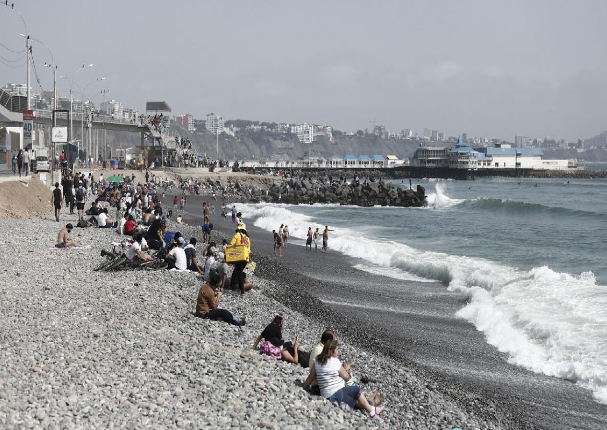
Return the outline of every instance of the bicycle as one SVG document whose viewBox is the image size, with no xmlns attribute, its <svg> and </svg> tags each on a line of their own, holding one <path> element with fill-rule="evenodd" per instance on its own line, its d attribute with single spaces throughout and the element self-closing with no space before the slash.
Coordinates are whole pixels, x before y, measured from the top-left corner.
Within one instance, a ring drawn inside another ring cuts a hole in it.
<svg viewBox="0 0 607 430">
<path fill-rule="evenodd" d="M 93 270 L 96 271 L 104 271 L 108 272 L 126 270 L 157 270 L 166 269 L 169 265 L 162 259 L 158 258 L 148 261 L 144 261 L 136 257 L 131 260 L 129 260 L 122 250 L 117 250 L 116 248 L 118 244 L 113 244 L 114 246 L 112 251 L 101 250 L 101 256 L 106 258 L 108 260 Z M 156 257 L 158 253 L 154 253 L 153 257 Z"/>
</svg>

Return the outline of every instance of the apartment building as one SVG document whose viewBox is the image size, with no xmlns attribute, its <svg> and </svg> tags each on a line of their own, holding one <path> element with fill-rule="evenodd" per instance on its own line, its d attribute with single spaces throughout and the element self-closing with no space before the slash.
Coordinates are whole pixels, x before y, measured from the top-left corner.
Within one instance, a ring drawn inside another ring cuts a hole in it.
<svg viewBox="0 0 607 430">
<path fill-rule="evenodd" d="M 214 134 L 220 134 L 224 132 L 224 121 L 222 117 L 213 113 L 209 113 L 211 114 L 206 115 L 206 121 L 205 125 L 207 130 Z"/>
</svg>

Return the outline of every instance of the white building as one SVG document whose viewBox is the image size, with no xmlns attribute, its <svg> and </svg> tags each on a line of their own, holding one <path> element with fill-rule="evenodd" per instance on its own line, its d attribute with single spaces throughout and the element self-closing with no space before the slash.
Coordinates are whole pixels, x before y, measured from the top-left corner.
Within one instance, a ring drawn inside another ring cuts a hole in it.
<svg viewBox="0 0 607 430">
<path fill-rule="evenodd" d="M 531 146 L 533 140 L 529 137 L 521 135 L 516 135 L 515 138 L 515 146 L 519 146 L 522 147 L 527 146 Z"/>
<path fill-rule="evenodd" d="M 403 129 L 401 132 L 401 137 L 404 139 L 409 139 L 413 138 L 413 131 L 410 129 Z"/>
<path fill-rule="evenodd" d="M 315 141 L 317 135 L 315 126 L 310 124 L 304 123 L 305 124 L 291 126 L 291 133 L 296 134 L 300 142 L 309 144 Z"/>
<path fill-rule="evenodd" d="M 332 131 L 333 131 L 332 127 L 327 125 L 322 125 L 324 126 L 319 126 L 317 129 L 317 136 L 324 136 L 328 138 L 330 142 L 333 142 L 333 138 Z"/>
<path fill-rule="evenodd" d="M 495 169 L 521 169 L 544 170 L 565 170 L 578 167 L 575 160 L 543 160 L 544 153 L 540 148 L 528 147 L 512 147 L 508 145 L 501 145 L 497 147 L 486 147 L 474 149 L 466 144 L 459 138 L 457 145 L 450 149 L 443 147 L 439 148 L 419 147 L 415 155 L 415 164 L 424 167 L 448 167 L 454 169 L 476 170 Z"/>
<path fill-rule="evenodd" d="M 416 150 L 414 157 L 414 164 L 418 166 L 425 167 L 447 167 L 449 164 L 449 153 L 450 149 L 447 147 L 421 147 Z"/>
<path fill-rule="evenodd" d="M 275 128 L 275 132 L 280 133 L 288 133 L 289 131 L 289 124 L 283 123 L 278 123 Z"/>
<path fill-rule="evenodd" d="M 2 89 L 12 94 L 12 95 L 23 96 L 27 96 L 27 85 L 25 84 L 21 84 L 7 83 Z M 33 94 L 32 88 L 30 86 L 30 92 Z"/>
<path fill-rule="evenodd" d="M 209 113 L 211 114 L 206 115 L 206 127 L 211 133 L 216 134 L 220 134 L 224 132 L 224 121 L 222 117 L 213 113 Z"/>
<path fill-rule="evenodd" d="M 195 130 L 194 121 L 194 117 L 190 114 L 183 114 L 185 115 L 177 116 L 175 118 L 175 122 L 182 127 L 190 132 L 194 132 Z"/>
<path fill-rule="evenodd" d="M 121 103 L 113 99 L 111 100 L 106 100 L 100 103 L 100 110 L 102 114 L 109 115 L 114 115 L 115 118 L 123 118 L 123 107 Z"/>
</svg>

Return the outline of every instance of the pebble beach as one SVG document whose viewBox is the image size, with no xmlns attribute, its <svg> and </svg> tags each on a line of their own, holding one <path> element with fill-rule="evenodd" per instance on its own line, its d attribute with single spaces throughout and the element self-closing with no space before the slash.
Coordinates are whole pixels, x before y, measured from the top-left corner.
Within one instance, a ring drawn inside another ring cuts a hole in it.
<svg viewBox="0 0 607 430">
<path fill-rule="evenodd" d="M 444 395 L 439 386 L 373 348 L 365 348 L 337 330 L 342 361 L 356 360 L 355 375 L 359 380 L 365 375 L 374 382 L 360 384 L 364 393 L 383 392 L 386 409 L 378 420 L 369 420 L 362 411 L 345 412 L 319 397 L 310 395 L 297 385 L 306 378 L 309 370 L 264 356 L 251 349 L 254 339 L 277 313 L 285 316 L 284 338 L 289 339 L 298 336 L 303 349 L 312 349 L 329 323 L 321 317 L 310 318 L 306 315 L 323 313 L 322 303 L 311 297 L 291 278 L 279 283 L 253 275 L 254 290 L 243 297 L 228 290 L 219 306 L 248 319 L 244 328 L 194 317 L 197 292 L 202 282 L 195 274 L 164 271 L 124 271 L 113 273 L 93 272 L 102 261 L 99 251 L 120 238 L 113 229 L 75 228 L 70 236 L 87 247 L 67 250 L 53 248 L 59 228 L 77 218 L 68 214 L 58 223 L 46 217 L 40 220 L 0 220 L 2 263 L 0 274 L 0 428 L 42 428 L 61 429 L 84 428 L 269 428 L 280 429 L 339 428 L 491 429 L 512 428 L 513 423 L 499 413 L 491 402 L 479 406 L 480 414 Z M 178 226 L 186 237 L 201 236 L 198 227 Z M 268 256 L 257 254 L 257 265 L 271 264 Z M 214 238 L 220 240 L 224 234 L 215 230 Z"/>
</svg>

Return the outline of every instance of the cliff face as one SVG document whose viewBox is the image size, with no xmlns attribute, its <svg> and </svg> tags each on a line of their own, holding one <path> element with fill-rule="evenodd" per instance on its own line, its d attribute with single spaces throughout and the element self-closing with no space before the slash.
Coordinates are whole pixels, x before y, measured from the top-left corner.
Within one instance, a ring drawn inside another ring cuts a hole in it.
<svg viewBox="0 0 607 430">
<path fill-rule="evenodd" d="M 306 157 L 310 153 L 327 158 L 336 155 L 352 154 L 357 155 L 365 154 L 370 156 L 375 154 L 394 155 L 401 157 L 411 157 L 419 142 L 398 140 L 385 140 L 372 135 L 362 137 L 356 136 L 334 136 L 332 143 L 327 137 L 319 136 L 317 141 L 310 144 L 301 143 L 294 135 L 273 133 L 265 131 L 240 133 L 233 137 L 224 134 L 219 136 L 219 154 L 220 158 L 241 159 L 280 157 L 293 159 Z M 216 151 L 216 136 L 205 130 L 201 133 L 191 133 L 177 126 L 172 126 L 172 130 L 181 136 L 190 140 L 199 153 L 207 153 L 210 157 L 215 157 Z"/>
</svg>

